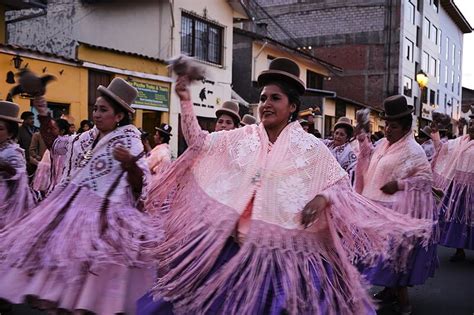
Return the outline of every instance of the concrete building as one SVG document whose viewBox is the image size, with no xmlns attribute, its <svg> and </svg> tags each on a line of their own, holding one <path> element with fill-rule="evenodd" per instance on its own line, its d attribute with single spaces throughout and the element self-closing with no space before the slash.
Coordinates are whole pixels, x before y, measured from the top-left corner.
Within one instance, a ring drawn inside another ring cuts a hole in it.
<svg viewBox="0 0 474 315">
<path fill-rule="evenodd" d="M 325 85 L 326 89 L 333 90 L 340 96 L 349 98 L 365 104 L 381 108 L 383 99 L 394 94 L 405 94 L 408 98 L 409 104 L 415 106 L 420 125 L 426 124 L 431 118 L 432 111 L 436 110 L 448 113 L 455 119 L 459 118 L 461 94 L 460 90 L 462 73 L 461 66 L 463 34 L 471 32 L 471 27 L 452 0 L 368 0 L 363 2 L 355 0 L 329 0 L 307 1 L 273 0 L 256 0 L 250 11 L 256 15 L 257 21 L 267 23 L 269 32 L 276 39 L 292 45 L 296 45 L 320 58 L 343 68 L 344 72 L 339 76 L 335 76 Z M 415 78 L 421 69 L 427 74 L 428 82 L 422 93 Z M 446 84 L 446 70 L 448 79 Z"/>
<path fill-rule="evenodd" d="M 233 0 L 210 0 L 196 1 L 178 0 L 172 1 L 158 0 L 117 1 L 95 0 L 49 0 L 47 6 L 47 14 L 25 21 L 19 21 L 8 25 L 9 42 L 76 59 L 82 51 L 80 47 L 92 49 L 97 53 L 106 51 L 140 58 L 159 63 L 181 53 L 185 53 L 196 57 L 207 70 L 208 80 L 194 84 L 192 88 L 192 93 L 196 111 L 204 128 L 211 129 L 216 109 L 225 101 L 231 99 L 232 57 L 232 27 L 234 20 L 247 19 L 247 14 L 241 1 Z M 103 63 L 87 61 L 83 64 L 97 73 L 96 82 L 104 82 L 114 73 L 144 80 L 151 79 L 159 82 L 155 86 L 165 86 L 170 83 L 169 73 L 163 73 L 158 66 L 154 68 L 158 71 L 143 69 L 138 60 L 131 66 L 121 62 L 110 65 L 106 59 L 99 58 Z M 169 88 L 167 97 L 169 105 L 165 106 L 135 106 L 142 117 L 143 126 L 157 125 L 161 122 L 169 122 L 174 130 L 171 145 L 174 157 L 178 152 L 178 138 L 183 149 L 182 135 L 179 126 L 179 104 L 177 98 Z M 10 19 L 18 19 L 22 13 L 12 13 Z M 135 122 L 141 127 L 139 116 Z M 163 97 L 162 93 L 155 93 L 159 98 Z"/>
</svg>

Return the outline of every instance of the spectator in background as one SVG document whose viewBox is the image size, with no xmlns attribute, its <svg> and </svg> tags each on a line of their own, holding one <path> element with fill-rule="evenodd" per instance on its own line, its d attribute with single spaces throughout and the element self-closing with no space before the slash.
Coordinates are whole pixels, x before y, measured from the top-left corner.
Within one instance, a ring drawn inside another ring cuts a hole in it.
<svg viewBox="0 0 474 315">
<path fill-rule="evenodd" d="M 93 128 L 93 123 L 89 120 L 82 120 L 80 124 L 80 126 L 79 130 L 76 132 L 80 134 Z"/>
<path fill-rule="evenodd" d="M 239 107 L 237 103 L 231 101 L 227 101 L 223 103 L 221 108 L 216 111 L 216 116 L 217 118 L 215 127 L 215 131 L 230 130 L 238 128 L 240 124 L 241 119 L 239 113 Z"/>
<path fill-rule="evenodd" d="M 32 175 L 36 170 L 36 166 L 28 162 L 30 161 L 29 150 L 33 134 L 40 130 L 34 126 L 34 114 L 30 111 L 26 111 L 21 114 L 22 125 L 19 127 L 18 138 L 18 143 L 21 148 L 25 151 L 25 156 L 27 163 L 27 169 L 28 175 Z"/>
<path fill-rule="evenodd" d="M 47 149 L 45 144 L 39 132 L 35 132 L 32 137 L 31 142 L 29 149 L 29 162 L 36 167 L 37 167 L 41 160 L 44 154 Z"/>
</svg>

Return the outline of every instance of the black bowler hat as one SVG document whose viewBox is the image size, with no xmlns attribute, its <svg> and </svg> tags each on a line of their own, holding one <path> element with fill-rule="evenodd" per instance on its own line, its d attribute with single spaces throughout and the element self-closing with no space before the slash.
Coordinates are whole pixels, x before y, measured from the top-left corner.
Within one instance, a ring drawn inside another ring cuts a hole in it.
<svg viewBox="0 0 474 315">
<path fill-rule="evenodd" d="M 383 101 L 384 111 L 380 115 L 381 119 L 388 120 L 396 120 L 412 114 L 414 110 L 413 106 L 409 106 L 405 97 L 401 95 L 395 95 L 387 98 Z"/>
<path fill-rule="evenodd" d="M 171 131 L 172 131 L 172 127 L 169 125 L 165 123 L 163 123 L 159 126 L 161 127 L 155 127 L 155 131 L 156 130 L 169 136 L 172 136 Z"/>
<path fill-rule="evenodd" d="M 269 66 L 269 69 L 262 72 L 259 74 L 257 81 L 260 87 L 277 80 L 280 81 L 286 82 L 294 86 L 297 90 L 299 94 L 303 95 L 306 89 L 304 82 L 299 78 L 300 70 L 297 64 L 293 61 L 289 59 L 285 58 L 277 58 L 272 60 Z"/>
</svg>

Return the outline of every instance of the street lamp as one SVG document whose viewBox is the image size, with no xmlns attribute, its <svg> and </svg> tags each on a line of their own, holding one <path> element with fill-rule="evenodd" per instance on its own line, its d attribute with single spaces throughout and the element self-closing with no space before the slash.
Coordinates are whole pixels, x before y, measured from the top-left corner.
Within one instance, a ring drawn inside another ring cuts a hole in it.
<svg viewBox="0 0 474 315">
<path fill-rule="evenodd" d="M 417 74 L 416 76 L 416 80 L 420 88 L 422 89 L 426 87 L 428 83 L 428 77 L 421 69 Z"/>
</svg>

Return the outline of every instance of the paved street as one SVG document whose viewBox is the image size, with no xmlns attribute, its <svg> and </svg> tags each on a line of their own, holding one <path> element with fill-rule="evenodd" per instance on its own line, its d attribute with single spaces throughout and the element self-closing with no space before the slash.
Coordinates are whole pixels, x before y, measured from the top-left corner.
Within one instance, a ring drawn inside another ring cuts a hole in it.
<svg viewBox="0 0 474 315">
<path fill-rule="evenodd" d="M 430 280 L 423 286 L 413 288 L 409 289 L 414 310 L 413 315 L 474 315 L 474 251 L 467 251 L 467 261 L 456 263 L 450 263 L 449 258 L 454 249 L 439 247 L 438 251 L 440 262 L 440 267 L 437 272 L 435 278 Z M 19 315 L 42 315 L 46 313 L 31 310 L 25 306 L 17 306 L 12 314 Z M 380 315 L 394 315 L 395 313 L 388 306 L 386 309 L 382 309 L 377 313 Z M 374 288 L 374 292 L 379 289 Z"/>
</svg>

